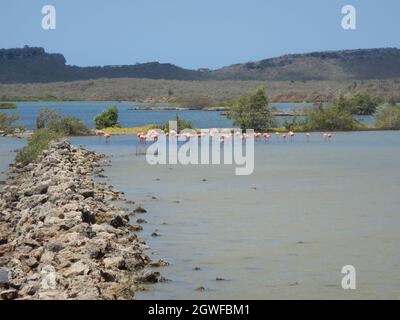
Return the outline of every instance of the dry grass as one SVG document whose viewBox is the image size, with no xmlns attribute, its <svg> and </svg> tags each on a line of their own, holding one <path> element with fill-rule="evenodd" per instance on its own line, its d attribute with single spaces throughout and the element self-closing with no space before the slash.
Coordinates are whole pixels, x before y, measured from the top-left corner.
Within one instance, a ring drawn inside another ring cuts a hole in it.
<svg viewBox="0 0 400 320">
<path fill-rule="evenodd" d="M 363 92 L 386 99 L 391 96 L 400 102 L 400 80 L 378 80 L 356 81 L 349 80 L 343 81 L 233 81 L 217 81 L 213 80 L 207 81 L 189 81 L 120 78 L 116 79 L 103 79 L 67 82 L 24 84 L 0 84 L 0 100 L 113 100 L 142 100 L 150 98 L 161 100 L 166 97 L 171 99 L 198 96 L 207 96 L 217 100 L 222 100 L 234 98 L 253 90 L 258 87 L 265 87 L 271 101 L 294 102 L 310 101 L 320 98 L 329 100 L 340 94 L 353 95 L 359 92 Z"/>
</svg>

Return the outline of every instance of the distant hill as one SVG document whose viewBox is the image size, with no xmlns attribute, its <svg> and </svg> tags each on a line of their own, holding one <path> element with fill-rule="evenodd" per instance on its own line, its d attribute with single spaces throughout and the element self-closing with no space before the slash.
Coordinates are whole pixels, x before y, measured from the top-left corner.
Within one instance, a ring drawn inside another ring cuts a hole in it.
<svg viewBox="0 0 400 320">
<path fill-rule="evenodd" d="M 80 67 L 67 65 L 63 54 L 48 54 L 43 48 L 25 47 L 21 48 L 0 50 L 0 83 L 30 83 L 84 80 L 102 78 L 137 78 L 179 80 L 262 80 L 285 81 L 326 80 L 350 80 L 385 79 L 400 78 L 400 50 L 395 48 L 370 49 L 318 52 L 303 54 L 292 54 L 264 60 L 234 65 L 211 71 L 206 70 L 188 70 L 171 64 L 154 62 L 142 64 L 130 65 L 95 67 Z"/>
<path fill-rule="evenodd" d="M 42 48 L 25 47 L 20 49 L 0 49 L 0 83 L 28 83 L 65 81 L 84 80 L 102 78 L 120 78 L 124 77 L 156 79 L 179 80 L 198 80 L 203 78 L 201 72 L 181 68 L 171 64 L 166 64 L 154 62 L 132 65 L 111 66 L 97 67 L 81 67 L 66 65 L 66 60 L 62 54 L 49 54 Z"/>
<path fill-rule="evenodd" d="M 387 79 L 400 77 L 400 50 L 395 48 L 385 48 L 381 49 L 366 49 L 335 51 L 318 52 L 303 54 L 292 54 L 264 60 L 229 66 L 212 72 L 212 78 L 222 80 L 232 79 L 249 80 L 299 81 L 310 80 L 348 80 Z"/>
</svg>

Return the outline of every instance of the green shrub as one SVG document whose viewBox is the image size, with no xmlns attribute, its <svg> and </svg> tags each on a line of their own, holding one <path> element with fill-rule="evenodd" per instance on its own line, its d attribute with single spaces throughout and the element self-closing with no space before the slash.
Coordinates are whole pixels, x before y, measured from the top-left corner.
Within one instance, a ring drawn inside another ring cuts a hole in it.
<svg viewBox="0 0 400 320">
<path fill-rule="evenodd" d="M 51 121 L 48 125 L 48 129 L 61 134 L 69 136 L 81 136 L 90 134 L 90 130 L 86 125 L 82 123 L 80 119 L 76 117 L 63 117 L 63 118 L 56 120 Z"/>
<path fill-rule="evenodd" d="M 59 133 L 55 132 L 48 129 L 40 129 L 35 131 L 32 136 L 28 138 L 28 144 L 22 149 L 18 153 L 16 157 L 16 161 L 21 163 L 25 165 L 32 162 L 36 160 L 43 150 L 47 149 L 50 141 L 59 138 L 63 136 Z"/>
<path fill-rule="evenodd" d="M 119 112 L 117 107 L 113 106 L 96 116 L 94 120 L 95 122 L 96 129 L 101 129 L 119 126 L 118 122 L 118 118 Z"/>
<path fill-rule="evenodd" d="M 345 98 L 343 95 L 338 98 L 334 100 L 334 105 L 339 108 L 343 110 L 347 111 L 355 115 L 371 115 L 376 113 L 378 107 L 380 102 L 378 98 L 370 95 L 366 93 L 359 93 L 349 98 Z"/>
<path fill-rule="evenodd" d="M 268 99 L 265 93 L 265 90 L 260 88 L 255 91 L 248 94 L 238 99 L 236 103 L 233 105 L 228 113 L 227 117 L 234 120 L 234 125 L 240 126 L 242 130 L 251 129 L 257 130 L 261 130 L 264 128 L 273 127 L 276 125 L 276 121 L 268 104 L 269 104 Z"/>
<path fill-rule="evenodd" d="M 400 129 L 400 107 L 398 106 L 390 105 L 392 106 L 384 107 L 380 108 L 378 113 L 376 116 L 377 125 L 382 128 L 385 129 L 397 130 Z"/>
<path fill-rule="evenodd" d="M 59 120 L 63 117 L 62 116 L 60 112 L 56 110 L 52 110 L 48 108 L 41 108 L 38 113 L 36 117 L 36 128 L 39 129 L 43 129 L 48 127 L 49 123 L 55 121 Z"/>
<path fill-rule="evenodd" d="M 3 112 L 0 112 L 0 131 L 3 131 L 7 133 L 13 133 L 16 128 L 23 129 L 23 127 L 19 126 L 15 126 L 14 123 L 16 121 L 19 119 L 19 115 L 17 114 L 11 114 L 9 115 Z"/>
<path fill-rule="evenodd" d="M 177 131 L 180 132 L 185 129 L 194 129 L 194 128 L 191 122 L 187 120 L 176 115 L 176 118 L 173 120 L 171 121 L 176 121 L 177 123 Z M 173 128 L 169 128 L 169 121 L 163 125 L 159 126 L 160 129 L 164 131 L 168 131 Z"/>
<path fill-rule="evenodd" d="M 395 106 L 397 105 L 397 101 L 395 97 L 394 96 L 390 96 L 387 102 L 390 106 Z"/>
<path fill-rule="evenodd" d="M 317 131 L 315 130 L 330 131 L 338 130 L 341 131 L 352 130 L 356 128 L 359 123 L 353 116 L 350 112 L 341 108 L 337 106 L 329 106 L 327 107 L 320 107 L 313 109 L 306 110 L 306 118 L 304 122 L 304 131 Z"/>
<path fill-rule="evenodd" d="M 79 118 L 75 117 L 64 117 L 60 112 L 46 108 L 42 108 L 39 112 L 36 118 L 36 125 L 37 129 L 49 129 L 58 133 L 65 135 L 88 135 L 90 132 L 89 128 L 81 122 Z"/>
<path fill-rule="evenodd" d="M 0 103 L 0 109 L 15 109 L 17 108 L 16 104 L 12 103 Z"/>
<path fill-rule="evenodd" d="M 304 131 L 306 120 L 300 119 L 296 117 L 292 117 L 289 121 L 289 119 L 285 119 L 285 120 L 282 125 L 283 125 L 284 128 L 290 131 Z"/>
</svg>

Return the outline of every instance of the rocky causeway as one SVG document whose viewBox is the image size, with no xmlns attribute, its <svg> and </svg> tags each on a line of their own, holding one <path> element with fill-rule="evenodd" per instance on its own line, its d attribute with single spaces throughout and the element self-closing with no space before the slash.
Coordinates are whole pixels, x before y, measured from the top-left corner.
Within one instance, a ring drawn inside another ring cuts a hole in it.
<svg viewBox="0 0 400 320">
<path fill-rule="evenodd" d="M 136 211 L 117 206 L 115 201 L 126 201 L 123 193 L 104 183 L 95 181 L 94 176 L 100 175 L 108 161 L 105 157 L 95 152 L 71 145 L 68 141 L 64 139 L 51 143 L 36 162 L 24 166 L 18 163 L 12 163 L 6 172 L 7 176 L 0 197 L 0 299 L 133 299 L 135 291 L 146 289 L 146 283 L 158 282 L 159 274 L 153 268 L 167 264 L 151 260 L 144 252 L 149 248 L 144 241 L 135 232 L 142 230 L 141 226 L 130 223 L 130 217 L 137 215 Z"/>
</svg>

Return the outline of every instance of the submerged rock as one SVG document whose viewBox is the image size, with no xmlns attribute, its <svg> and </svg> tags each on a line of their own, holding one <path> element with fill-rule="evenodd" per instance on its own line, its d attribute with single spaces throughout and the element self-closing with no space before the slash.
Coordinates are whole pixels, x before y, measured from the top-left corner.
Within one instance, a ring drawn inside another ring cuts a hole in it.
<svg viewBox="0 0 400 320">
<path fill-rule="evenodd" d="M 134 213 L 147 213 L 147 209 L 146 211 L 142 206 L 139 206 L 135 208 L 133 212 Z"/>
<path fill-rule="evenodd" d="M 158 259 L 160 260 L 151 261 L 149 265 L 153 267 L 162 267 L 171 265 L 169 263 L 169 262 L 163 259 Z"/>
</svg>

